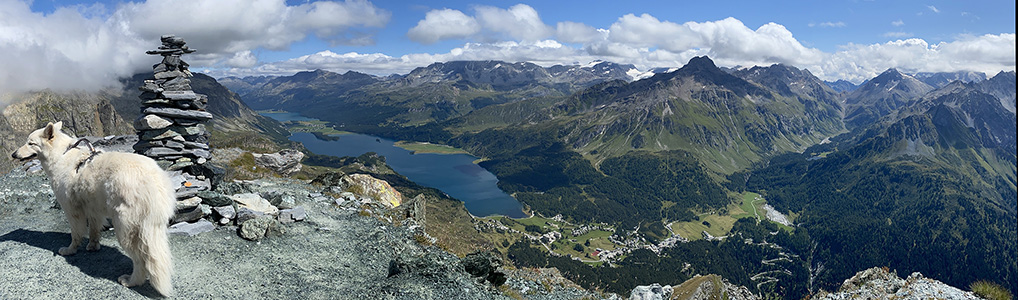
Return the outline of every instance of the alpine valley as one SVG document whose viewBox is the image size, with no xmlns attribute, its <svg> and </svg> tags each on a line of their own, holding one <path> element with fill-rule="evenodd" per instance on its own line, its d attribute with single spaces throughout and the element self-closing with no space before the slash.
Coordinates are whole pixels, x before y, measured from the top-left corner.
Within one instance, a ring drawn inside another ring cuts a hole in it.
<svg viewBox="0 0 1018 300">
<path fill-rule="evenodd" d="M 680 68 L 639 71 L 633 66 L 597 60 L 589 64 L 545 67 L 529 62 L 449 61 L 415 69 L 404 75 L 377 76 L 351 71 L 341 74 L 320 69 L 283 76 L 213 78 L 196 72 L 190 80 L 195 92 L 208 95 L 208 112 L 214 115 L 209 137 L 213 163 L 225 169 L 222 180 L 202 201 L 228 198 L 212 196 L 264 195 L 281 206 L 287 199 L 305 201 L 311 213 L 292 232 L 247 245 L 218 228 L 203 239 L 239 249 L 233 254 L 266 253 L 263 259 L 311 262 L 300 255 L 319 257 L 336 272 L 323 274 L 305 266 L 291 281 L 329 291 L 351 290 L 381 298 L 554 299 L 663 296 L 669 299 L 844 299 L 852 297 L 972 297 L 973 282 L 990 282 L 1018 292 L 1018 196 L 1016 162 L 1015 72 L 906 73 L 892 68 L 859 84 L 846 81 L 825 82 L 804 69 L 786 65 L 720 68 L 708 57 L 696 57 Z M 312 153 L 286 135 L 307 130 L 325 141 L 344 131 L 396 140 L 420 153 L 450 151 L 478 156 L 477 164 L 497 176 L 499 188 L 522 203 L 529 218 L 472 215 L 459 200 L 405 178 L 374 153 L 340 158 Z M 71 134 L 86 136 L 132 135 L 131 122 L 139 116 L 138 88 L 150 73 L 122 79 L 120 86 L 89 93 L 29 92 L 5 108 L 0 123 L 0 146 L 10 152 L 34 129 L 53 119 L 63 120 Z M 2 218 L 24 210 L 8 202 L 47 206 L 50 198 L 10 196 L 1 191 Z M 43 179 L 12 170 L 1 183 L 18 193 Z M 261 165 L 257 157 L 296 158 L 284 174 Z M 291 112 L 307 118 L 281 123 L 257 113 Z M 175 247 L 200 247 L 205 254 L 210 246 L 175 238 Z M 31 168 L 8 162 L 0 165 L 3 170 Z M 306 243 L 350 251 L 324 252 Z M 323 277 L 343 283 L 318 284 Z M 285 244 L 301 251 L 273 249 Z M 4 243 L 2 247 L 16 247 L 26 243 Z M 275 280 L 262 288 L 277 289 Z M 183 274 L 208 273 L 203 268 Z"/>
<path fill-rule="evenodd" d="M 502 217 L 466 216 L 447 246 L 494 249 L 518 267 L 554 267 L 583 288 L 626 294 L 636 286 L 654 283 L 677 286 L 697 275 L 714 274 L 757 295 L 800 299 L 835 290 L 855 273 L 880 266 L 906 274 L 917 272 L 961 288 L 983 279 L 1018 292 L 1018 195 L 1016 191 L 1015 72 L 988 75 L 972 72 L 907 74 L 891 69 L 858 85 L 846 81 L 824 82 L 806 70 L 786 65 L 721 69 L 708 57 L 695 57 L 681 68 L 642 74 L 632 66 L 599 61 L 586 65 L 543 67 L 529 62 L 459 61 L 432 64 L 401 75 L 378 77 L 352 71 L 342 74 L 319 70 L 278 77 L 219 78 L 219 82 L 237 93 L 252 109 L 289 111 L 328 122 L 332 128 L 401 140 L 450 145 L 482 158 L 479 164 L 499 177 L 499 187 L 523 203 L 534 217 L 514 220 Z"/>
</svg>

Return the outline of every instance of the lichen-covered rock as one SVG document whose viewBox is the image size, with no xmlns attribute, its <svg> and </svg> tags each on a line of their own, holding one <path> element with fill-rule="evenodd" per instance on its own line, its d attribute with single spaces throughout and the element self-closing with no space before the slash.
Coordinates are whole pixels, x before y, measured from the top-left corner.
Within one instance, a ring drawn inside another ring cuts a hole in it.
<svg viewBox="0 0 1018 300">
<path fill-rule="evenodd" d="M 357 194 L 364 195 L 390 208 L 398 206 L 402 203 L 402 194 L 385 181 L 377 179 L 367 174 L 351 174 L 343 177 L 342 182 L 347 186 L 347 190 Z"/>
</svg>

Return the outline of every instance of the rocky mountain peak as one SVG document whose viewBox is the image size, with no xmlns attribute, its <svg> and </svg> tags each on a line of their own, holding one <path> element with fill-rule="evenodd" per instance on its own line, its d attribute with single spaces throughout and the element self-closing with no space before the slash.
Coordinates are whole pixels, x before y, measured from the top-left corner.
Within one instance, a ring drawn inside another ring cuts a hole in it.
<svg viewBox="0 0 1018 300">
<path fill-rule="evenodd" d="M 868 125 L 893 112 L 900 108 L 917 102 L 921 97 L 935 88 L 897 70 L 892 68 L 870 80 L 845 97 L 845 121 L 848 128 Z"/>
<path fill-rule="evenodd" d="M 317 69 L 312 71 L 302 71 L 297 73 L 292 77 L 296 80 L 310 80 L 316 78 L 320 78 L 334 74 L 339 75 L 332 72 L 321 69 Z"/>
<path fill-rule="evenodd" d="M 925 94 L 934 88 L 912 76 L 902 73 L 892 67 L 863 85 L 860 89 L 870 86 L 872 88 L 881 88 L 889 90 L 896 89 L 908 93 L 913 93 L 919 95 Z"/>
<path fill-rule="evenodd" d="M 698 73 L 702 72 L 713 73 L 724 73 L 721 69 L 717 67 L 713 61 L 707 56 L 698 56 L 690 59 L 688 63 L 678 70 L 688 74 Z"/>
<path fill-rule="evenodd" d="M 936 280 L 924 277 L 921 273 L 916 272 L 903 279 L 895 273 L 883 268 L 872 268 L 858 272 L 855 276 L 846 280 L 836 293 L 823 293 L 811 299 L 823 299 L 827 300 L 842 299 L 982 299 L 971 292 L 967 292 L 948 285 Z"/>
<path fill-rule="evenodd" d="M 979 89 L 998 98 L 1003 106 L 1012 113 L 1015 113 L 1016 104 L 1016 75 L 1015 71 L 1002 72 L 1002 71 L 993 77 L 978 84 Z"/>
</svg>

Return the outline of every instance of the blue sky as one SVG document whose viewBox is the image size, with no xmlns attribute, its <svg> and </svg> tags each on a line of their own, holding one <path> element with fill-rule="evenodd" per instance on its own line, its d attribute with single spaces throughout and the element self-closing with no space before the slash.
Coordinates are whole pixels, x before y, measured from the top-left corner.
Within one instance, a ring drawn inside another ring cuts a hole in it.
<svg viewBox="0 0 1018 300">
<path fill-rule="evenodd" d="M 543 65 L 580 63 L 601 60 L 632 64 L 643 70 L 655 67 L 680 67 L 693 56 L 707 55 L 723 66 L 745 66 L 784 63 L 807 69 L 825 80 L 846 79 L 857 83 L 892 67 L 910 72 L 973 70 L 992 74 L 1015 68 L 1015 3 L 1011 1 L 496 1 L 479 2 L 454 0 L 411 3 L 402 1 L 166 0 L 136 1 L 0 0 L 0 51 L 19 55 L 0 59 L 8 68 L 0 71 L 0 93 L 14 86 L 33 88 L 90 88 L 150 67 L 153 58 L 143 55 L 144 50 L 157 47 L 160 34 L 176 33 L 200 52 L 187 58 L 193 69 L 217 76 L 288 75 L 298 71 L 319 68 L 340 72 L 352 70 L 379 75 L 401 73 L 438 61 L 487 59 L 534 62 Z M 87 81 L 80 78 L 90 72 L 101 75 Z"/>
</svg>

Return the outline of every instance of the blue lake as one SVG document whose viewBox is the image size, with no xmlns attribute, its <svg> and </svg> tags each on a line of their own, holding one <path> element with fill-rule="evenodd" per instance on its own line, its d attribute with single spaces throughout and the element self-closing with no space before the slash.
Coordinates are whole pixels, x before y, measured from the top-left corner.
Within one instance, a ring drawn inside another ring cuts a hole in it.
<svg viewBox="0 0 1018 300">
<path fill-rule="evenodd" d="M 387 163 L 397 172 L 422 185 L 438 189 L 452 197 L 463 201 L 468 211 L 475 216 L 503 215 L 515 218 L 526 217 L 519 202 L 497 187 L 498 178 L 473 162 L 479 158 L 466 154 L 435 154 L 425 153 L 413 154 L 409 151 L 394 145 L 394 141 L 364 134 L 346 134 L 338 135 L 339 139 L 332 141 L 321 140 L 309 133 L 298 133 L 291 134 L 290 140 L 302 143 L 309 150 L 317 154 L 336 156 L 357 156 L 369 152 L 374 152 L 385 157 Z M 307 121 L 314 120 L 295 113 L 262 113 L 262 115 L 281 121 Z"/>
</svg>

